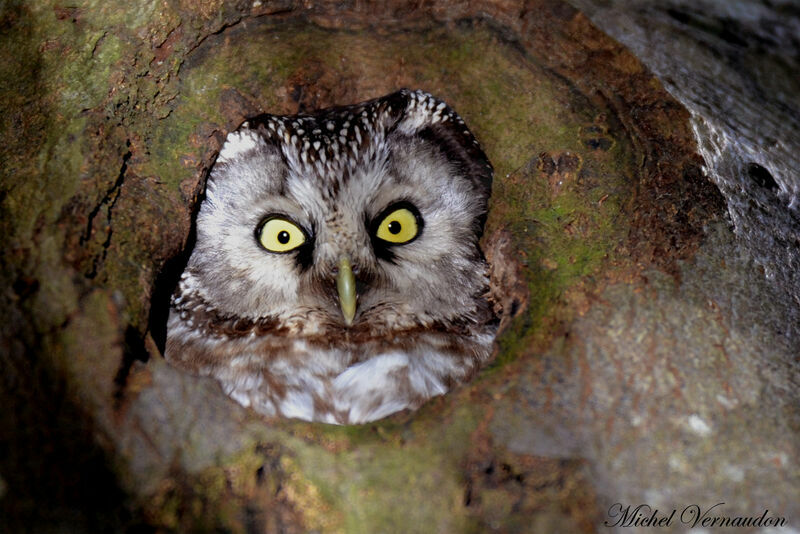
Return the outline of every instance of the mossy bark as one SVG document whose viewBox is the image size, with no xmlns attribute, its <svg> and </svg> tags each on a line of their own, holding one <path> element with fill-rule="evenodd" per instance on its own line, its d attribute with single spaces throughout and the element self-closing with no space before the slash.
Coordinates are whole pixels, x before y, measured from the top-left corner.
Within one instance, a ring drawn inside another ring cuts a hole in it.
<svg viewBox="0 0 800 534">
<path fill-rule="evenodd" d="M 362 4 L 215 1 L 112 4 L 87 1 L 72 7 L 50 2 L 7 4 L 2 13 L 2 168 L 3 298 L 0 439 L 0 504 L 10 527 L 102 529 L 365 532 L 593 531 L 602 524 L 610 499 L 644 497 L 647 477 L 662 477 L 692 500 L 701 490 L 666 472 L 672 464 L 705 454 L 710 442 L 689 443 L 679 454 L 668 449 L 692 413 L 703 421 L 721 414 L 715 395 L 726 395 L 745 424 L 759 418 L 749 411 L 766 385 L 778 389 L 782 374 L 746 382 L 729 358 L 746 353 L 758 337 L 732 329 L 741 304 L 711 298 L 727 282 L 733 295 L 756 285 L 745 254 L 722 267 L 718 262 L 735 247 L 719 218 L 724 207 L 718 192 L 703 176 L 686 113 L 630 53 L 591 26 L 582 14 L 556 0 Z M 402 86 L 425 89 L 449 101 L 475 131 L 496 167 L 497 177 L 484 244 L 503 321 L 494 362 L 476 381 L 409 413 L 366 426 L 338 427 L 262 418 L 230 401 L 213 381 L 188 376 L 164 363 L 162 356 L 167 300 L 188 251 L 192 221 L 207 173 L 226 133 L 258 112 L 289 113 L 380 96 Z M 795 415 L 789 396 L 770 403 L 782 414 L 769 421 L 782 427 L 745 435 L 747 447 L 778 439 L 770 453 L 784 459 L 793 443 L 779 440 Z M 791 471 L 771 470 L 759 480 L 789 488 L 797 478 L 796 463 Z M 728 456 L 700 462 L 710 478 L 726 464 Z M 731 401 L 733 383 L 745 384 L 751 393 Z M 789 498 L 768 501 L 773 509 L 792 511 Z M 741 503 L 756 502 L 757 492 L 742 490 Z M 648 466 L 624 462 L 625 450 Z M 762 356 L 779 367 L 782 353 Z M 680 334 L 686 341 L 659 349 Z M 661 428 L 659 417 L 678 422 Z"/>
</svg>

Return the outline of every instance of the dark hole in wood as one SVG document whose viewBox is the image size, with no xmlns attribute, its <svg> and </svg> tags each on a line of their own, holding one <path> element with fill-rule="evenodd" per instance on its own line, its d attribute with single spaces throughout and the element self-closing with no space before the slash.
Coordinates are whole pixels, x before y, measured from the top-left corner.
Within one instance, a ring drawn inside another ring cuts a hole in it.
<svg viewBox="0 0 800 534">
<path fill-rule="evenodd" d="M 760 187 L 772 190 L 777 189 L 779 186 L 771 174 L 767 169 L 755 162 L 750 162 L 747 166 L 746 172 L 755 183 Z"/>
</svg>

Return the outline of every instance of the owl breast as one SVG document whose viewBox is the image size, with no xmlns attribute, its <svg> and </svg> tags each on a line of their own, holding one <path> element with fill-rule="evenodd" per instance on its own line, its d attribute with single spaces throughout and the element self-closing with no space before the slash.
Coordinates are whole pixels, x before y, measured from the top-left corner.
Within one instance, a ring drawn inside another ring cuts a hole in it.
<svg viewBox="0 0 800 534">
<path fill-rule="evenodd" d="M 445 103 L 423 92 L 402 91 L 349 107 L 325 109 L 313 115 L 254 117 L 229 135 L 212 170 L 197 218 L 197 241 L 171 301 L 166 357 L 172 364 L 200 375 L 213 376 L 232 399 L 265 415 L 345 424 L 372 421 L 405 409 L 411 409 L 471 378 L 490 357 L 496 321 L 486 297 L 488 290 L 487 267 L 479 246 L 491 186 L 492 168 L 467 126 Z"/>
</svg>

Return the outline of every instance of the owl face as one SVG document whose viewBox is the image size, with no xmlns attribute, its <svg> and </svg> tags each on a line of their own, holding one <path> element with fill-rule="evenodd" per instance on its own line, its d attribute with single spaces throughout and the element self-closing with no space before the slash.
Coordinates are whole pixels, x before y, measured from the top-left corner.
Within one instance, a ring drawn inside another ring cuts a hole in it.
<svg viewBox="0 0 800 534">
<path fill-rule="evenodd" d="M 487 202 L 487 178 L 492 174 L 487 161 L 467 164 L 459 159 L 477 148 L 456 115 L 439 102 L 423 94 L 406 93 L 348 108 L 331 110 L 316 116 L 260 117 L 250 121 L 228 137 L 209 178 L 206 195 L 197 218 L 197 242 L 187 270 L 195 275 L 195 288 L 219 315 L 258 319 L 271 316 L 293 332 L 320 336 L 331 330 L 380 331 L 428 326 L 436 322 L 468 322 L 475 313 L 475 300 L 486 288 L 485 271 L 478 244 Z M 481 176 L 469 175 L 480 166 Z"/>
<path fill-rule="evenodd" d="M 494 329 L 492 312 L 484 296 L 488 293 L 487 267 L 478 246 L 486 213 L 493 172 L 488 160 L 461 119 L 442 102 L 423 92 L 402 91 L 351 107 L 326 109 L 314 115 L 254 117 L 228 136 L 211 173 L 197 219 L 197 242 L 171 302 L 166 357 L 175 365 L 217 378 L 229 396 L 265 414 L 341 423 L 366 422 L 419 404 L 469 378 L 490 355 Z"/>
</svg>

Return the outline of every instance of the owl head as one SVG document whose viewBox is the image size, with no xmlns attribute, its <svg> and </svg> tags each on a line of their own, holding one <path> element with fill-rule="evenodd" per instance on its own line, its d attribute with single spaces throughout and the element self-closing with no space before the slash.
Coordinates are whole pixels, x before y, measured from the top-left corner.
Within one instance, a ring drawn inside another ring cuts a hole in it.
<svg viewBox="0 0 800 534">
<path fill-rule="evenodd" d="M 421 91 L 403 90 L 353 106 L 325 109 L 313 115 L 280 116 L 265 114 L 249 120 L 226 138 L 208 180 L 205 198 L 197 215 L 197 240 L 181 282 L 182 294 L 191 295 L 192 306 L 213 315 L 218 324 L 238 320 L 304 336 L 326 336 L 346 331 L 348 336 L 377 335 L 420 328 L 463 326 L 486 320 L 487 308 L 482 296 L 487 290 L 486 265 L 478 245 L 486 215 L 492 179 L 492 166 L 461 118 L 443 102 Z M 185 310 L 186 304 L 179 293 L 172 305 Z"/>
</svg>

